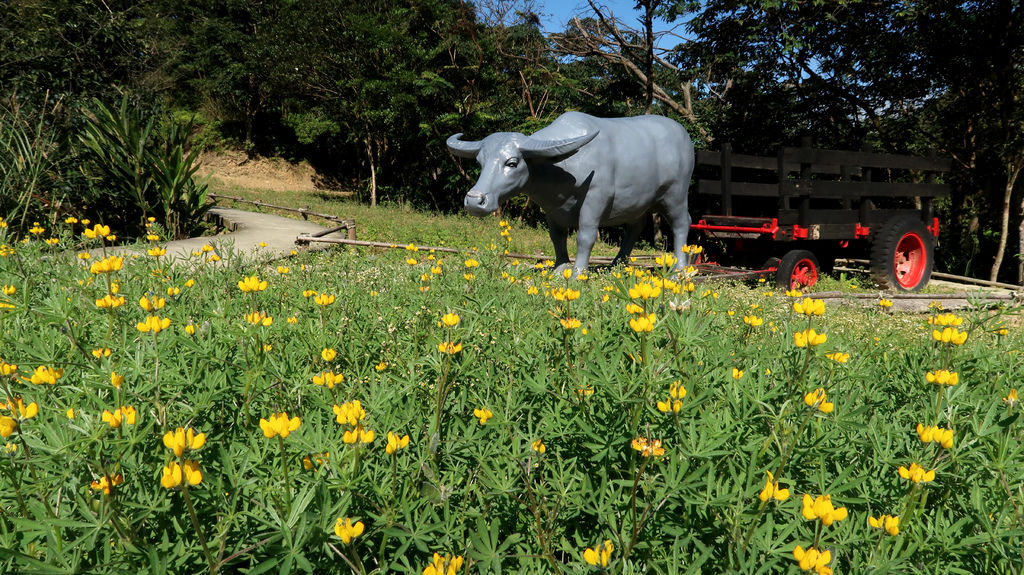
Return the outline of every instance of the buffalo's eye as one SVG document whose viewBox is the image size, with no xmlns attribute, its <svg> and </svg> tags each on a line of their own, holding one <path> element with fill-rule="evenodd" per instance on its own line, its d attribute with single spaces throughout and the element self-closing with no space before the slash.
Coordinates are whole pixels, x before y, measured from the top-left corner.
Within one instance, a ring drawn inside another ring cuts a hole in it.
<svg viewBox="0 0 1024 575">
<path fill-rule="evenodd" d="M 513 157 L 514 158 L 510 158 L 505 162 L 505 166 L 510 168 L 514 168 L 518 167 L 520 160 L 521 159 L 517 158 Z"/>
</svg>

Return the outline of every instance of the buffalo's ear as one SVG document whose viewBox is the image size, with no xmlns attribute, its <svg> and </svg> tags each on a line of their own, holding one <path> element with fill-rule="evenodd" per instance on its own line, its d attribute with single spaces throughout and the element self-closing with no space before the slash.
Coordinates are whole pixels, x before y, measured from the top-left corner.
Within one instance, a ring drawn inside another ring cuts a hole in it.
<svg viewBox="0 0 1024 575">
<path fill-rule="evenodd" d="M 595 138 L 601 132 L 595 129 L 591 132 L 574 138 L 555 140 L 540 140 L 529 136 L 525 142 L 520 143 L 518 147 L 523 156 L 527 158 L 560 159 L 572 154 Z"/>
<path fill-rule="evenodd" d="M 475 158 L 479 152 L 482 146 L 482 141 L 467 141 L 461 140 L 462 133 L 457 133 L 448 138 L 446 142 L 447 146 L 452 153 L 457 156 L 467 158 Z"/>
</svg>

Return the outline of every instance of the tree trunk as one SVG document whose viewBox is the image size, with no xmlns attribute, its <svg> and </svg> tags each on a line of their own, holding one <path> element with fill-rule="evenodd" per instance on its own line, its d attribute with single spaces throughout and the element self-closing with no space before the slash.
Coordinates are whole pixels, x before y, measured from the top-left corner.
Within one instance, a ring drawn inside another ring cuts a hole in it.
<svg viewBox="0 0 1024 575">
<path fill-rule="evenodd" d="M 372 143 L 372 137 L 368 135 L 365 140 L 366 152 L 370 170 L 370 197 L 371 207 L 377 207 L 377 190 L 376 167 Z M 367 132 L 369 135 L 369 126 L 367 126 Z"/>
<path fill-rule="evenodd" d="M 998 275 L 1004 258 L 1008 235 L 1012 193 L 1017 179 L 1022 169 L 1024 162 L 1016 158 L 1007 159 L 1007 182 L 1004 191 L 1004 195 L 1002 209 L 1000 234 L 998 247 L 990 274 L 990 281 L 997 281 Z"/>
</svg>

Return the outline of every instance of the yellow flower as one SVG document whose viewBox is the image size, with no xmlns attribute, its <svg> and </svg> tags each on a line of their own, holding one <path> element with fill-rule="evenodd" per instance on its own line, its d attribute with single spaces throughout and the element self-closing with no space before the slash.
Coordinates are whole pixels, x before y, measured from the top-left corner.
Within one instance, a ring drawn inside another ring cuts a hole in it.
<svg viewBox="0 0 1024 575">
<path fill-rule="evenodd" d="M 678 379 L 670 385 L 669 392 L 669 398 L 665 401 L 657 401 L 657 409 L 663 413 L 670 412 L 677 413 L 681 410 L 682 404 L 682 400 L 688 392 Z"/>
<path fill-rule="evenodd" d="M 163 444 L 174 453 L 176 457 L 180 457 L 188 450 L 197 450 L 202 447 L 205 443 L 206 438 L 204 433 L 196 434 L 192 428 L 185 428 L 179 427 L 174 432 L 169 431 L 163 437 Z"/>
<path fill-rule="evenodd" d="M 819 316 L 824 314 L 825 310 L 825 305 L 824 301 L 819 299 L 818 300 L 807 297 L 802 300 L 803 301 L 793 302 L 793 308 L 794 312 L 808 316 L 817 315 Z"/>
<path fill-rule="evenodd" d="M 419 262 L 414 258 L 410 258 L 407 258 L 406 263 L 411 266 L 415 265 Z"/>
<path fill-rule="evenodd" d="M 935 341 L 943 343 L 948 343 L 954 345 L 961 345 L 965 343 L 969 333 L 960 331 L 955 327 L 945 327 L 940 331 L 935 328 L 932 332 L 932 336 Z"/>
<path fill-rule="evenodd" d="M 357 521 L 353 524 L 350 518 L 338 518 L 334 530 L 335 534 L 342 540 L 344 544 L 349 544 L 353 538 L 362 534 L 364 530 L 364 526 L 361 521 Z"/>
<path fill-rule="evenodd" d="M 363 444 L 371 443 L 375 438 L 375 431 L 366 429 L 362 425 L 357 425 L 354 429 L 348 430 L 343 433 L 343 442 L 346 444 L 362 443 Z"/>
<path fill-rule="evenodd" d="M 282 438 L 287 438 L 291 432 L 299 428 L 301 424 L 300 417 L 289 418 L 287 412 L 282 412 L 278 414 L 272 414 L 269 420 L 261 418 L 259 422 L 260 427 L 266 437 L 271 438 L 278 436 Z"/>
<path fill-rule="evenodd" d="M 375 366 L 375 370 L 379 372 L 381 372 L 387 369 L 388 365 L 386 362 L 382 361 Z"/>
<path fill-rule="evenodd" d="M 114 296 L 107 294 L 100 298 L 95 300 L 95 305 L 99 308 L 103 309 L 116 308 L 122 306 L 126 301 L 123 296 Z"/>
<path fill-rule="evenodd" d="M 806 394 L 804 398 L 804 401 L 806 405 L 823 413 L 831 413 L 834 409 L 834 404 L 827 401 L 827 396 L 825 391 L 822 387 Z"/>
<path fill-rule="evenodd" d="M 17 365 L 7 363 L 0 359 L 0 375 L 4 376 L 8 376 L 13 375 L 17 372 Z"/>
<path fill-rule="evenodd" d="M 13 434 L 13 433 L 18 427 L 18 421 L 8 416 L 0 415 L 0 437 L 6 438 Z"/>
<path fill-rule="evenodd" d="M 734 380 L 738 380 L 742 378 L 745 372 L 737 368 L 733 368 L 732 371 L 732 376 Z"/>
<path fill-rule="evenodd" d="M 0 404 L 0 408 L 5 408 L 9 411 L 21 422 L 35 417 L 38 413 L 38 405 L 34 402 L 27 405 L 23 404 L 23 399 L 19 397 L 14 399 L 8 399 L 6 404 Z"/>
<path fill-rule="evenodd" d="M 850 353 L 835 352 L 825 353 L 825 357 L 838 363 L 842 363 L 843 364 L 847 363 L 850 357 Z"/>
<path fill-rule="evenodd" d="M 931 372 L 927 372 L 926 377 L 926 381 L 939 385 L 947 385 L 951 386 L 955 385 L 959 382 L 958 373 L 954 371 L 944 370 L 938 370 Z"/>
<path fill-rule="evenodd" d="M 647 333 L 652 332 L 657 319 L 654 313 L 642 314 L 629 320 L 630 327 L 637 333 Z"/>
<path fill-rule="evenodd" d="M 543 439 L 535 439 L 531 444 L 531 449 L 536 452 L 543 455 L 546 451 L 546 447 L 542 440 Z"/>
<path fill-rule="evenodd" d="M 938 314 L 928 319 L 928 323 L 931 325 L 957 327 L 963 324 L 963 318 L 951 313 L 947 313 L 945 314 Z"/>
<path fill-rule="evenodd" d="M 193 287 L 195 284 L 195 280 L 193 279 L 189 279 L 184 283 L 184 287 L 189 288 Z"/>
<path fill-rule="evenodd" d="M 267 327 L 271 326 L 273 322 L 273 318 L 264 314 L 263 312 L 254 312 L 256 311 L 246 314 L 245 318 L 247 322 L 255 326 L 262 326 Z"/>
<path fill-rule="evenodd" d="M 571 330 L 578 329 L 581 325 L 581 320 L 574 318 L 563 318 L 559 320 L 559 321 L 564 330 Z"/>
<path fill-rule="evenodd" d="M 763 324 L 763 319 L 757 316 L 749 315 L 751 316 L 745 315 L 743 318 L 744 323 L 752 327 L 757 327 Z"/>
<path fill-rule="evenodd" d="M 666 253 L 662 256 L 657 256 L 655 259 L 655 264 L 661 267 L 668 268 L 674 266 L 677 260 L 674 255 Z"/>
<path fill-rule="evenodd" d="M 332 371 L 326 371 L 312 377 L 312 382 L 316 385 L 321 386 L 325 386 L 329 389 L 333 389 L 335 385 L 344 381 L 344 376 L 341 374 L 336 374 Z"/>
<path fill-rule="evenodd" d="M 808 520 L 820 519 L 823 525 L 827 526 L 831 525 L 834 521 L 840 521 L 848 518 L 848 510 L 844 507 L 834 508 L 829 495 L 820 495 L 812 499 L 810 495 L 804 494 L 802 502 L 803 504 L 801 513 L 804 518 Z"/>
<path fill-rule="evenodd" d="M 329 452 L 323 452 L 318 454 L 313 454 L 312 458 L 308 455 L 303 456 L 303 466 L 305 470 L 311 470 L 314 466 L 314 460 L 317 465 L 325 465 L 329 460 L 330 455 Z"/>
<path fill-rule="evenodd" d="M 336 350 L 332 348 L 326 348 L 321 351 L 321 355 L 322 359 L 326 362 L 331 362 L 336 358 L 337 354 Z"/>
<path fill-rule="evenodd" d="M 419 248 L 415 245 L 411 243 L 404 247 L 408 251 L 415 252 L 419 251 Z"/>
<path fill-rule="evenodd" d="M 119 473 L 112 476 L 106 475 L 102 476 L 100 479 L 91 481 L 90 485 L 93 490 L 102 491 L 105 495 L 109 495 L 114 487 L 123 483 L 123 475 Z"/>
<path fill-rule="evenodd" d="M 290 273 L 290 268 L 285 266 L 279 266 L 278 265 L 277 270 L 279 274 L 284 275 Z"/>
<path fill-rule="evenodd" d="M 655 439 L 651 440 L 644 437 L 637 437 L 632 440 L 631 444 L 632 448 L 640 453 L 644 457 L 649 457 L 653 456 L 658 457 L 665 455 L 665 450 L 660 439 Z"/>
<path fill-rule="evenodd" d="M 146 236 L 147 241 L 154 242 L 161 240 L 160 236 L 156 234 L 151 233 Z"/>
<path fill-rule="evenodd" d="M 661 293 L 661 288 L 644 282 L 635 285 L 629 288 L 628 292 L 630 299 L 641 299 L 645 300 L 652 299 L 659 297 Z"/>
<path fill-rule="evenodd" d="M 460 316 L 454 313 L 446 313 L 442 318 L 441 322 L 445 327 L 450 328 L 456 327 L 460 322 Z"/>
<path fill-rule="evenodd" d="M 66 416 L 69 420 L 75 418 L 76 414 L 75 410 L 73 408 L 69 408 L 66 412 Z"/>
<path fill-rule="evenodd" d="M 287 324 L 288 323 L 293 325 L 298 323 L 298 318 L 295 316 L 291 316 L 286 319 Z"/>
<path fill-rule="evenodd" d="M 1010 409 L 1013 409 L 1019 401 L 1018 396 L 1018 392 L 1016 388 L 1012 388 L 1008 393 L 1007 397 L 1002 398 L 1002 401 L 1009 406 Z"/>
<path fill-rule="evenodd" d="M 109 273 L 121 270 L 123 266 L 123 258 L 116 256 L 109 256 L 90 265 L 90 272 L 95 275 L 103 273 Z"/>
<path fill-rule="evenodd" d="M 925 426 L 920 423 L 915 427 L 920 439 L 923 443 L 935 442 L 940 444 L 944 448 L 948 449 L 952 447 L 954 442 L 954 433 L 952 429 L 945 428 L 941 428 L 937 426 Z"/>
<path fill-rule="evenodd" d="M 423 571 L 423 575 L 457 575 L 463 563 L 463 556 L 443 556 L 435 551 L 431 562 Z"/>
<path fill-rule="evenodd" d="M 831 556 L 830 551 L 826 550 L 822 552 L 813 547 L 805 550 L 799 545 L 794 548 L 793 554 L 801 569 L 805 571 L 814 571 L 819 575 L 833 575 L 833 570 L 827 565 L 831 560 Z"/>
<path fill-rule="evenodd" d="M 35 385 L 46 384 L 53 385 L 63 376 L 64 370 L 59 368 L 54 368 L 47 366 L 38 366 L 34 371 L 32 375 L 28 380 L 31 383 Z"/>
<path fill-rule="evenodd" d="M 474 416 L 478 418 L 481 426 L 486 424 L 489 419 L 493 417 L 493 413 L 487 407 L 480 408 L 474 409 Z"/>
<path fill-rule="evenodd" d="M 160 257 L 166 255 L 166 249 L 158 246 L 155 246 L 147 250 L 147 255 L 154 257 Z"/>
<path fill-rule="evenodd" d="M 111 230 L 108 226 L 99 224 L 95 224 L 92 228 L 86 228 L 83 233 L 87 238 L 92 239 L 105 237 L 111 234 Z"/>
<path fill-rule="evenodd" d="M 260 280 L 257 276 L 250 276 L 244 278 L 238 282 L 238 286 L 241 291 L 245 293 L 248 293 L 267 290 L 268 282 L 264 280 Z"/>
<path fill-rule="evenodd" d="M 799 297 L 803 295 L 803 291 L 796 289 L 790 289 L 785 292 L 786 297 L 791 297 L 795 298 Z"/>
<path fill-rule="evenodd" d="M 67 224 L 74 224 L 79 222 L 79 221 L 76 217 L 72 216 L 69 216 L 65 218 L 64 222 Z"/>
<path fill-rule="evenodd" d="M 186 460 L 182 466 L 176 461 L 171 462 L 169 465 L 164 467 L 161 479 L 161 485 L 167 489 L 173 489 L 181 486 L 184 481 L 191 485 L 199 485 L 203 478 L 202 473 L 197 462 L 193 460 Z"/>
<path fill-rule="evenodd" d="M 354 426 L 359 426 L 361 421 L 366 417 L 366 413 L 359 400 L 353 400 L 339 405 L 334 405 L 333 410 L 336 415 L 336 421 L 340 424 L 346 424 Z"/>
<path fill-rule="evenodd" d="M 162 318 L 152 315 L 147 317 L 144 322 L 138 322 L 136 327 L 139 332 L 146 333 L 151 332 L 155 334 L 169 327 L 171 323 L 170 318 Z"/>
<path fill-rule="evenodd" d="M 78 259 L 83 260 L 87 260 L 91 258 L 92 257 L 90 253 L 88 252 L 79 252 L 77 255 Z"/>
<path fill-rule="evenodd" d="M 192 324 L 187 324 L 189 325 L 184 326 L 184 329 L 187 334 L 191 336 L 191 335 L 195 335 L 196 331 L 196 326 Z"/>
<path fill-rule="evenodd" d="M 464 266 L 467 268 L 473 268 L 478 267 L 479 263 L 477 260 L 471 258 L 464 260 Z"/>
<path fill-rule="evenodd" d="M 387 436 L 386 453 L 393 455 L 398 451 L 407 447 L 409 443 L 410 439 L 409 435 L 400 436 L 394 432 L 388 431 Z"/>
<path fill-rule="evenodd" d="M 876 518 L 872 516 L 869 516 L 868 521 L 870 526 L 874 528 L 883 528 L 888 534 L 894 536 L 899 534 L 899 516 L 891 516 L 886 514 Z"/>
<path fill-rule="evenodd" d="M 438 350 L 442 353 L 452 355 L 460 352 L 463 348 L 462 343 L 454 343 L 449 341 L 445 341 L 438 345 Z"/>
<path fill-rule="evenodd" d="M 876 303 L 883 309 L 888 309 L 892 307 L 894 303 L 890 300 L 883 298 Z"/>
<path fill-rule="evenodd" d="M 110 378 L 112 386 L 118 389 L 120 389 L 124 382 L 125 378 L 124 376 L 119 374 L 114 370 L 111 374 Z"/>
<path fill-rule="evenodd" d="M 778 501 L 785 501 L 790 496 L 790 491 L 785 488 L 780 488 L 779 483 L 774 480 L 774 476 L 770 471 L 766 471 L 767 477 L 765 486 L 759 494 L 759 498 L 762 502 L 766 502 L 771 499 L 774 499 Z"/>
<path fill-rule="evenodd" d="M 827 338 L 827 335 L 823 333 L 819 334 L 812 328 L 794 333 L 794 341 L 796 346 L 801 348 L 811 346 L 811 347 L 820 345 L 826 342 Z"/>
<path fill-rule="evenodd" d="M 14 294 L 17 290 L 16 286 L 10 285 L 5 285 L 2 289 L 2 293 L 5 295 L 10 295 Z"/>
<path fill-rule="evenodd" d="M 94 348 L 91 352 L 92 355 L 98 359 L 103 357 L 107 357 L 111 355 L 112 351 L 110 348 Z"/>
<path fill-rule="evenodd" d="M 156 296 L 149 297 L 143 296 L 139 301 L 140 306 L 144 311 L 149 312 L 156 310 L 162 309 L 166 303 L 164 298 Z"/>
<path fill-rule="evenodd" d="M 574 301 L 580 297 L 580 290 L 570 289 L 572 288 L 556 288 L 551 291 L 551 296 L 557 301 Z"/>
<path fill-rule="evenodd" d="M 930 482 L 934 480 L 935 476 L 935 470 L 926 470 L 915 462 L 908 468 L 904 466 L 899 466 L 898 473 L 901 477 L 915 483 Z"/>
<path fill-rule="evenodd" d="M 323 306 L 327 306 L 333 304 L 337 298 L 333 295 L 329 294 L 319 294 L 314 297 L 314 302 L 319 305 Z"/>
<path fill-rule="evenodd" d="M 607 567 L 611 555 L 614 550 L 614 546 L 610 540 L 606 540 L 594 548 L 586 548 L 583 553 L 584 559 L 589 565 L 597 566 L 603 568 Z"/>
<path fill-rule="evenodd" d="M 175 286 L 172 286 L 167 288 L 167 295 L 170 296 L 176 296 L 180 294 L 180 288 Z"/>
<path fill-rule="evenodd" d="M 108 424 L 112 428 L 119 428 L 124 424 L 134 425 L 136 421 L 137 413 L 136 409 L 131 406 L 122 406 L 113 412 L 105 409 L 102 415 L 102 420 Z"/>
<path fill-rule="evenodd" d="M 637 304 L 631 302 L 626 304 L 625 308 L 626 312 L 632 315 L 644 313 L 644 308 Z"/>
</svg>

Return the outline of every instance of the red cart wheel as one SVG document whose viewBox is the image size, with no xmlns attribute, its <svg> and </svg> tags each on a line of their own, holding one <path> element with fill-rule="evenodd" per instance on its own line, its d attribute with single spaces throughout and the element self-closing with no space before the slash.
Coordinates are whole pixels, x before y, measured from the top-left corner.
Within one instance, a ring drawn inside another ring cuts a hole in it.
<svg viewBox="0 0 1024 575">
<path fill-rule="evenodd" d="M 887 222 L 874 240 L 871 253 L 871 264 L 872 276 L 880 285 L 904 291 L 918 291 L 926 285 L 932 272 L 934 248 L 933 240 L 925 225 L 919 220 L 909 217 L 899 217 Z"/>
<path fill-rule="evenodd" d="M 776 271 L 776 282 L 778 286 L 787 289 L 799 289 L 815 285 L 818 279 L 820 267 L 818 260 L 812 252 L 805 250 L 791 250 L 783 255 Z"/>
</svg>

